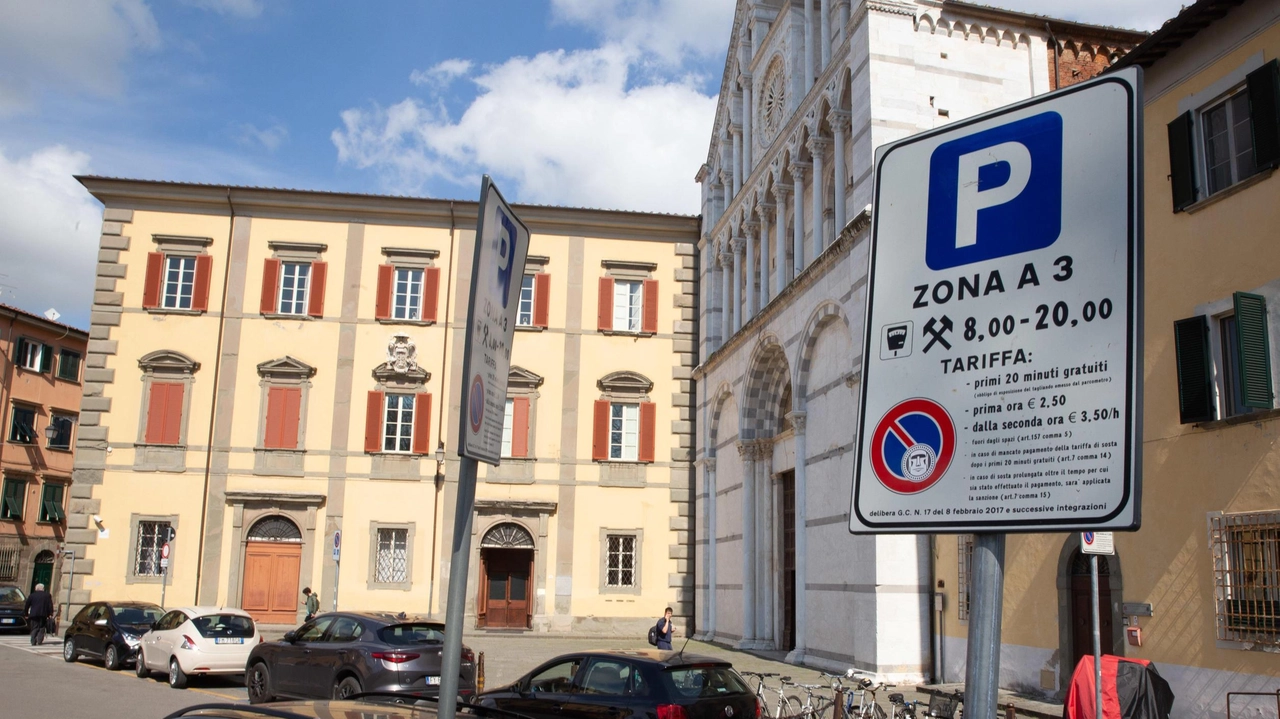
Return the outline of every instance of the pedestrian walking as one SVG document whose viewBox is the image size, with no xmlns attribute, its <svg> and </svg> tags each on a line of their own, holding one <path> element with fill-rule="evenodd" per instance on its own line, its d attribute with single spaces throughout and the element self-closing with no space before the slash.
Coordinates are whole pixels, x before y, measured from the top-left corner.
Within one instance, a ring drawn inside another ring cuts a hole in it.
<svg viewBox="0 0 1280 719">
<path fill-rule="evenodd" d="M 304 596 L 303 604 L 305 605 L 306 613 L 304 621 L 311 621 L 317 613 L 319 608 L 319 603 L 317 595 L 311 591 L 310 587 L 305 587 L 302 592 Z"/>
<path fill-rule="evenodd" d="M 24 604 L 24 613 L 27 617 L 30 630 L 31 646 L 43 645 L 46 633 L 48 620 L 53 616 L 53 603 L 51 595 L 46 591 L 44 583 L 37 583 L 33 592 L 27 598 Z"/>
<path fill-rule="evenodd" d="M 662 618 L 658 620 L 656 628 L 658 649 L 672 650 L 672 640 L 674 632 L 674 626 L 672 622 L 673 611 L 671 607 L 667 607 Z"/>
</svg>

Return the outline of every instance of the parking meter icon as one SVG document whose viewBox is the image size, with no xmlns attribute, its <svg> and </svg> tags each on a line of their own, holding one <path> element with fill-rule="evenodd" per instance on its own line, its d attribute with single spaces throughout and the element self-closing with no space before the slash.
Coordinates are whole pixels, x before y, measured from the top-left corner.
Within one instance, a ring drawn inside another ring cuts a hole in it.
<svg viewBox="0 0 1280 719">
<path fill-rule="evenodd" d="M 912 351 L 913 323 L 910 321 L 886 325 L 883 329 L 880 357 L 883 360 L 890 360 L 909 356 Z"/>
</svg>

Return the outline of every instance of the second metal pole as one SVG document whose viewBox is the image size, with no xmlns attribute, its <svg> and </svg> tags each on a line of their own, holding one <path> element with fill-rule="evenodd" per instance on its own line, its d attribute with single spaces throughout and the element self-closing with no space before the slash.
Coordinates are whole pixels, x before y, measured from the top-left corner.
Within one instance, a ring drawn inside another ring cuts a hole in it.
<svg viewBox="0 0 1280 719">
<path fill-rule="evenodd" d="M 1005 545 L 1006 536 L 1002 534 L 975 534 L 972 567 L 972 594 L 969 622 L 964 702 L 966 719 L 995 719 L 998 712 L 998 685 L 999 681 Z"/>
<path fill-rule="evenodd" d="M 1095 719 L 1103 719 L 1102 701 L 1100 625 L 1098 555 L 1090 555 L 1091 566 L 1092 630 L 1094 661 L 1095 698 Z"/>
<path fill-rule="evenodd" d="M 446 624 L 438 702 L 438 719 L 455 719 L 461 661 L 462 634 L 465 617 L 465 606 L 477 471 L 477 461 L 464 456 L 460 457 L 459 482 L 449 574 L 446 611 Z"/>
</svg>

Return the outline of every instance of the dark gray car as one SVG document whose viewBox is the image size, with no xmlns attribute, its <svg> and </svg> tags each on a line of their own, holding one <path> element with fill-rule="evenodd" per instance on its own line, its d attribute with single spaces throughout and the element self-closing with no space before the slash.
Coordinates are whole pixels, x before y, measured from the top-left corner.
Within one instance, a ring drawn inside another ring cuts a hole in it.
<svg viewBox="0 0 1280 719">
<path fill-rule="evenodd" d="M 246 665 L 246 685 L 251 703 L 267 702 L 279 697 L 342 699 L 361 692 L 391 692 L 433 697 L 438 695 L 445 625 L 416 615 L 364 612 L 339 612 L 321 615 L 286 634 L 282 641 L 259 644 L 251 653 Z M 466 701 L 475 695 L 475 665 L 472 650 L 463 646 L 458 695 Z"/>
</svg>

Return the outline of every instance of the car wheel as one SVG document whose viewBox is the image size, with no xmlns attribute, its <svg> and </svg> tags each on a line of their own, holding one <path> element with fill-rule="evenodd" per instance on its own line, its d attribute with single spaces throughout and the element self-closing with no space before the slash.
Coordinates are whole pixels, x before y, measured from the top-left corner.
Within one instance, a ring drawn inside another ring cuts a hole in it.
<svg viewBox="0 0 1280 719">
<path fill-rule="evenodd" d="M 104 653 L 104 667 L 110 671 L 117 671 L 120 667 L 120 660 L 118 650 L 114 644 L 108 644 Z"/>
<path fill-rule="evenodd" d="M 145 679 L 150 677 L 151 673 L 146 664 L 142 649 L 140 648 L 135 659 L 135 672 L 137 677 L 140 678 Z"/>
<path fill-rule="evenodd" d="M 169 665 L 168 682 L 171 688 L 180 689 L 186 689 L 188 678 L 176 659 L 171 658 Z"/>
<path fill-rule="evenodd" d="M 246 674 L 245 678 L 248 697 L 251 704 L 259 704 L 272 701 L 274 697 L 270 692 L 270 685 L 269 670 L 264 662 L 256 662 Z"/>
<path fill-rule="evenodd" d="M 79 655 L 75 648 L 75 643 L 73 638 L 68 638 L 64 640 L 63 654 L 64 662 L 72 663 L 77 661 Z"/>
<path fill-rule="evenodd" d="M 363 690 L 359 681 L 354 677 L 349 676 L 344 678 L 335 685 L 333 692 L 333 698 L 338 700 L 347 699 L 354 695 L 362 692 Z"/>
</svg>

